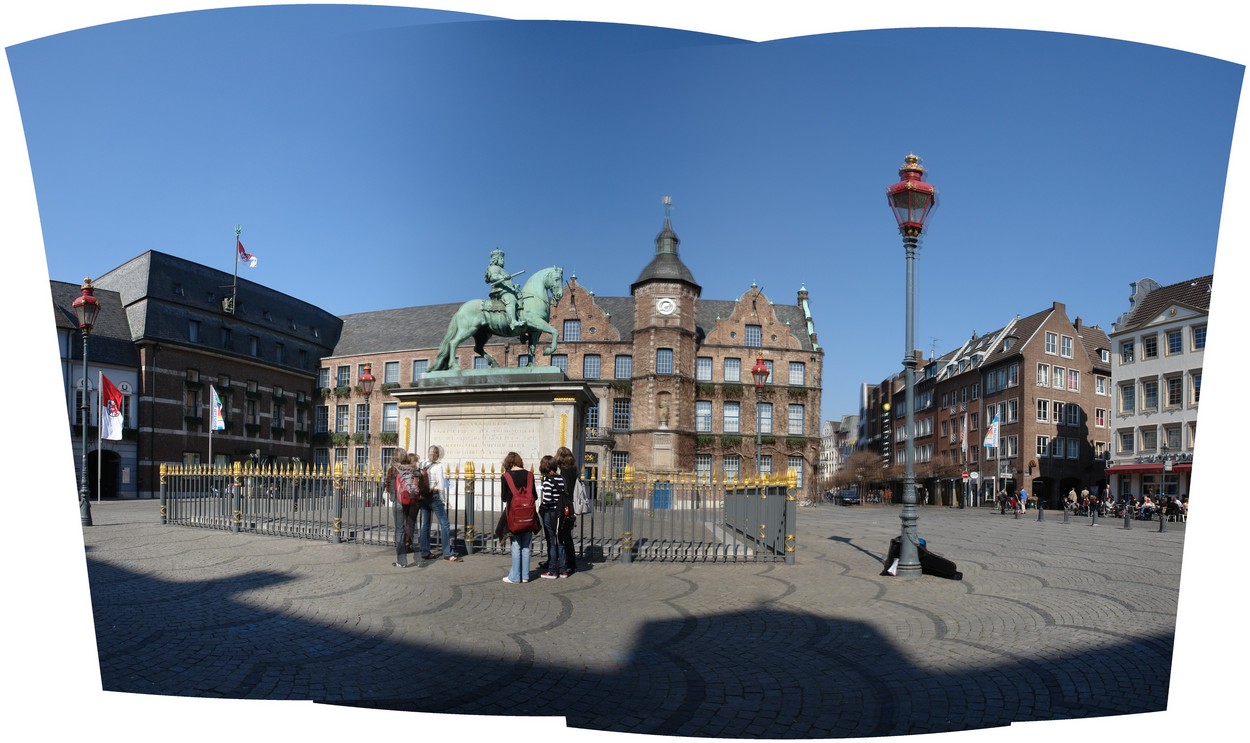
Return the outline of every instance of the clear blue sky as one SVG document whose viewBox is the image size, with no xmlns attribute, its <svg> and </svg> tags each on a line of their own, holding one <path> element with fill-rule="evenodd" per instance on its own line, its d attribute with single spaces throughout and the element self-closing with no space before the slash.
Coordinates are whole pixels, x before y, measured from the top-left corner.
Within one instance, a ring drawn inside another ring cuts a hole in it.
<svg viewBox="0 0 1250 743">
<path fill-rule="evenodd" d="M 504 247 L 512 271 L 558 263 L 599 295 L 622 296 L 650 257 L 663 214 L 660 197 L 670 195 L 683 258 L 709 298 L 734 299 L 756 281 L 775 303 L 791 303 L 806 284 L 825 357 L 824 418 L 858 412 L 858 387 L 898 371 L 903 354 L 904 254 L 883 194 L 909 151 L 921 155 L 942 199 L 919 260 L 917 345 L 927 356 L 1061 300 L 1088 324 L 1109 325 L 1127 307 L 1128 283 L 1146 275 L 1164 284 L 1211 272 L 1242 67 L 1230 62 L 1124 41 L 1034 31 L 939 29 L 837 33 L 758 43 L 671 29 L 577 22 L 530 22 L 407 8 L 287 6 L 213 10 L 122 22 L 31 41 L 8 49 L 29 150 L 51 278 L 77 282 L 152 248 L 232 271 L 234 225 L 260 265 L 243 275 L 341 314 L 470 298 L 483 293 L 480 275 L 490 248 Z M 430 271 L 438 281 L 410 281 Z"/>
<path fill-rule="evenodd" d="M 903 354 L 903 255 L 882 195 L 908 151 L 922 155 L 944 199 L 919 262 L 919 345 L 943 348 L 1056 301 L 1104 328 L 1127 307 L 1128 282 L 1147 275 L 1165 284 L 1216 270 L 1201 419 L 1168 713 L 1017 726 L 994 732 L 995 740 L 1118 739 L 1159 742 L 1235 729 L 1247 645 L 1229 641 L 1229 576 L 1241 576 L 1245 542 L 1226 518 L 1244 473 L 1242 319 L 1249 316 L 1250 232 L 1236 222 L 1249 198 L 1250 153 L 1243 114 L 1215 252 L 1233 114 L 1249 52 L 1246 23 L 1226 0 L 1123 4 L 893 0 L 888 3 L 488 0 L 428 3 L 513 17 L 609 20 L 722 34 L 526 23 L 434 24 L 451 18 L 396 9 L 279 8 L 198 13 L 54 34 L 145 14 L 212 5 L 214 0 L 48 0 L 0 4 L 0 37 L 12 77 L 0 74 L 0 211 L 6 235 L 5 290 L 0 296 L 10 363 L 0 365 L 0 386 L 16 404 L 0 434 L 16 528 L 0 544 L 5 584 L 13 596 L 41 596 L 40 611 L 3 613 L 0 624 L 16 644 L 14 707 L 92 739 L 161 740 L 175 724 L 193 741 L 220 735 L 182 724 L 209 715 L 238 721 L 236 738 L 251 740 L 277 723 L 300 738 L 353 735 L 377 722 L 369 711 L 101 694 L 60 373 L 47 307 L 47 276 L 78 282 L 152 247 L 230 270 L 234 224 L 261 264 L 246 275 L 341 313 L 461 298 L 479 290 L 482 258 L 496 244 L 509 250 L 509 265 L 526 269 L 560 260 L 600 294 L 623 295 L 651 252 L 665 193 L 673 196 L 683 255 L 710 298 L 733 298 L 755 280 L 779 303 L 807 282 L 826 355 L 825 416 L 854 412 L 857 386 L 897 371 Z M 393 287 L 399 269 L 432 256 L 444 273 L 417 295 Z M 1028 188 L 1040 201 L 1027 224 L 1009 222 L 1009 186 Z M 524 725 L 558 740 L 581 740 L 554 719 Z M 414 726 L 453 735 L 462 721 L 423 717 Z M 819 32 L 901 27 L 948 29 L 811 36 Z M 515 720 L 475 721 L 485 731 L 514 735 Z M 1122 534 L 1104 524 L 1101 539 L 1150 539 L 1140 528 Z M 949 28 L 1047 29 L 1086 36 Z M 939 550 L 962 561 L 956 545 Z"/>
</svg>

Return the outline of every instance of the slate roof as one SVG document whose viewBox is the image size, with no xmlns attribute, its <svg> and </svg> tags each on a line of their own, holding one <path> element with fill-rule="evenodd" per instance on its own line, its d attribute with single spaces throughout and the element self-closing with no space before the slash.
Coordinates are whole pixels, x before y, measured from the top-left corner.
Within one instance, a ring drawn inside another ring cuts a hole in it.
<svg viewBox="0 0 1250 743">
<path fill-rule="evenodd" d="M 1154 289 L 1136 302 L 1132 309 L 1115 328 L 1114 332 L 1118 333 L 1132 331 L 1152 321 L 1166 310 L 1169 306 L 1177 305 L 1205 313 L 1209 312 L 1210 298 L 1214 275 L 1207 275 Z"/>
<path fill-rule="evenodd" d="M 127 315 L 123 308 L 120 295 L 116 292 L 95 287 L 94 295 L 101 307 L 95 325 L 89 335 L 89 362 L 122 366 L 138 366 L 138 353 L 133 343 Z M 70 352 L 73 359 L 82 359 L 82 336 L 72 304 L 81 294 L 81 284 L 50 280 L 50 297 L 52 302 L 55 326 L 59 329 L 67 329 L 71 331 L 72 344 Z"/>
</svg>

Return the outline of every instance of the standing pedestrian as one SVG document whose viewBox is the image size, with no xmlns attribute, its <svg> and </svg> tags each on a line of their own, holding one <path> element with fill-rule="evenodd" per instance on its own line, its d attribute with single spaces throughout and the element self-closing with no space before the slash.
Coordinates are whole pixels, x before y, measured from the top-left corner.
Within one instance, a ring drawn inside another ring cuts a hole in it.
<svg viewBox="0 0 1250 743">
<path fill-rule="evenodd" d="M 511 508 L 514 500 L 514 495 L 529 498 L 529 507 L 533 509 L 534 489 L 533 475 L 525 468 L 521 455 L 516 452 L 509 452 L 503 461 L 500 485 L 500 493 L 505 509 Z M 522 531 L 512 531 L 511 532 L 511 562 L 509 574 L 503 578 L 503 582 L 512 584 L 528 582 L 533 532 L 527 529 Z"/>
<path fill-rule="evenodd" d="M 445 491 L 446 481 L 442 460 L 442 447 L 432 444 L 428 450 L 428 458 L 419 465 L 426 470 L 431 494 L 420 502 L 420 519 L 419 546 L 423 560 L 435 559 L 430 549 L 430 534 L 433 518 L 438 518 L 442 559 L 458 563 L 461 559 L 455 554 L 451 540 L 449 519 L 443 495 Z"/>
<path fill-rule="evenodd" d="M 564 483 L 566 497 L 571 501 L 577 484 L 579 472 L 574 454 L 569 448 L 563 446 L 558 448 L 555 457 L 555 464 Z M 566 576 L 577 570 L 577 555 L 572 536 L 572 531 L 576 521 L 576 517 L 570 514 L 567 520 L 562 522 L 559 537 L 564 546 L 567 571 Z"/>
<path fill-rule="evenodd" d="M 561 574 L 568 577 L 565 548 L 558 536 L 561 518 L 567 501 L 563 479 L 559 475 L 554 456 L 546 455 L 540 461 L 539 470 L 542 478 L 540 511 L 547 550 L 546 570 L 540 576 L 545 579 L 557 579 Z"/>
<path fill-rule="evenodd" d="M 392 563 L 394 567 L 401 568 L 408 567 L 406 554 L 410 551 L 417 509 L 415 500 L 407 504 L 400 503 L 398 480 L 403 477 L 405 487 L 410 489 L 415 494 L 416 485 L 415 481 L 416 455 L 401 449 L 396 452 L 389 465 L 383 483 L 384 491 L 390 498 L 395 529 L 396 560 Z"/>
</svg>

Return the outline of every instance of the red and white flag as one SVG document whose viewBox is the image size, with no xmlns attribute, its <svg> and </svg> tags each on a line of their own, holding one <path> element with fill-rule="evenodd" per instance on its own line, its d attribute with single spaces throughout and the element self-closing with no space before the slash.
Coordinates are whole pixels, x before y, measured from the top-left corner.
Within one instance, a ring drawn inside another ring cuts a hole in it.
<svg viewBox="0 0 1250 743">
<path fill-rule="evenodd" d="M 238 253 L 238 259 L 246 264 L 250 267 L 256 267 L 257 263 L 257 258 L 252 254 L 246 252 L 240 241 L 236 237 L 236 241 Z"/>
<path fill-rule="evenodd" d="M 101 439 L 118 440 L 123 439 L 123 397 L 121 391 L 101 373 L 100 377 L 101 393 L 100 433 Z"/>
</svg>

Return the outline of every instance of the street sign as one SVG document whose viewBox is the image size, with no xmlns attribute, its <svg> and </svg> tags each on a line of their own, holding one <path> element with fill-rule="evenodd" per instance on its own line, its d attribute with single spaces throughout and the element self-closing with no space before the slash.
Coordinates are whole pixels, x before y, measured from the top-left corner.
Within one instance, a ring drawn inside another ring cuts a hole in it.
<svg viewBox="0 0 1250 743">
<path fill-rule="evenodd" d="M 969 473 L 965 471 L 965 472 L 962 473 L 962 480 L 966 483 L 969 479 Z"/>
<path fill-rule="evenodd" d="M 975 480 L 979 478 L 979 473 L 977 472 L 973 472 L 968 475 L 971 479 Z"/>
</svg>

